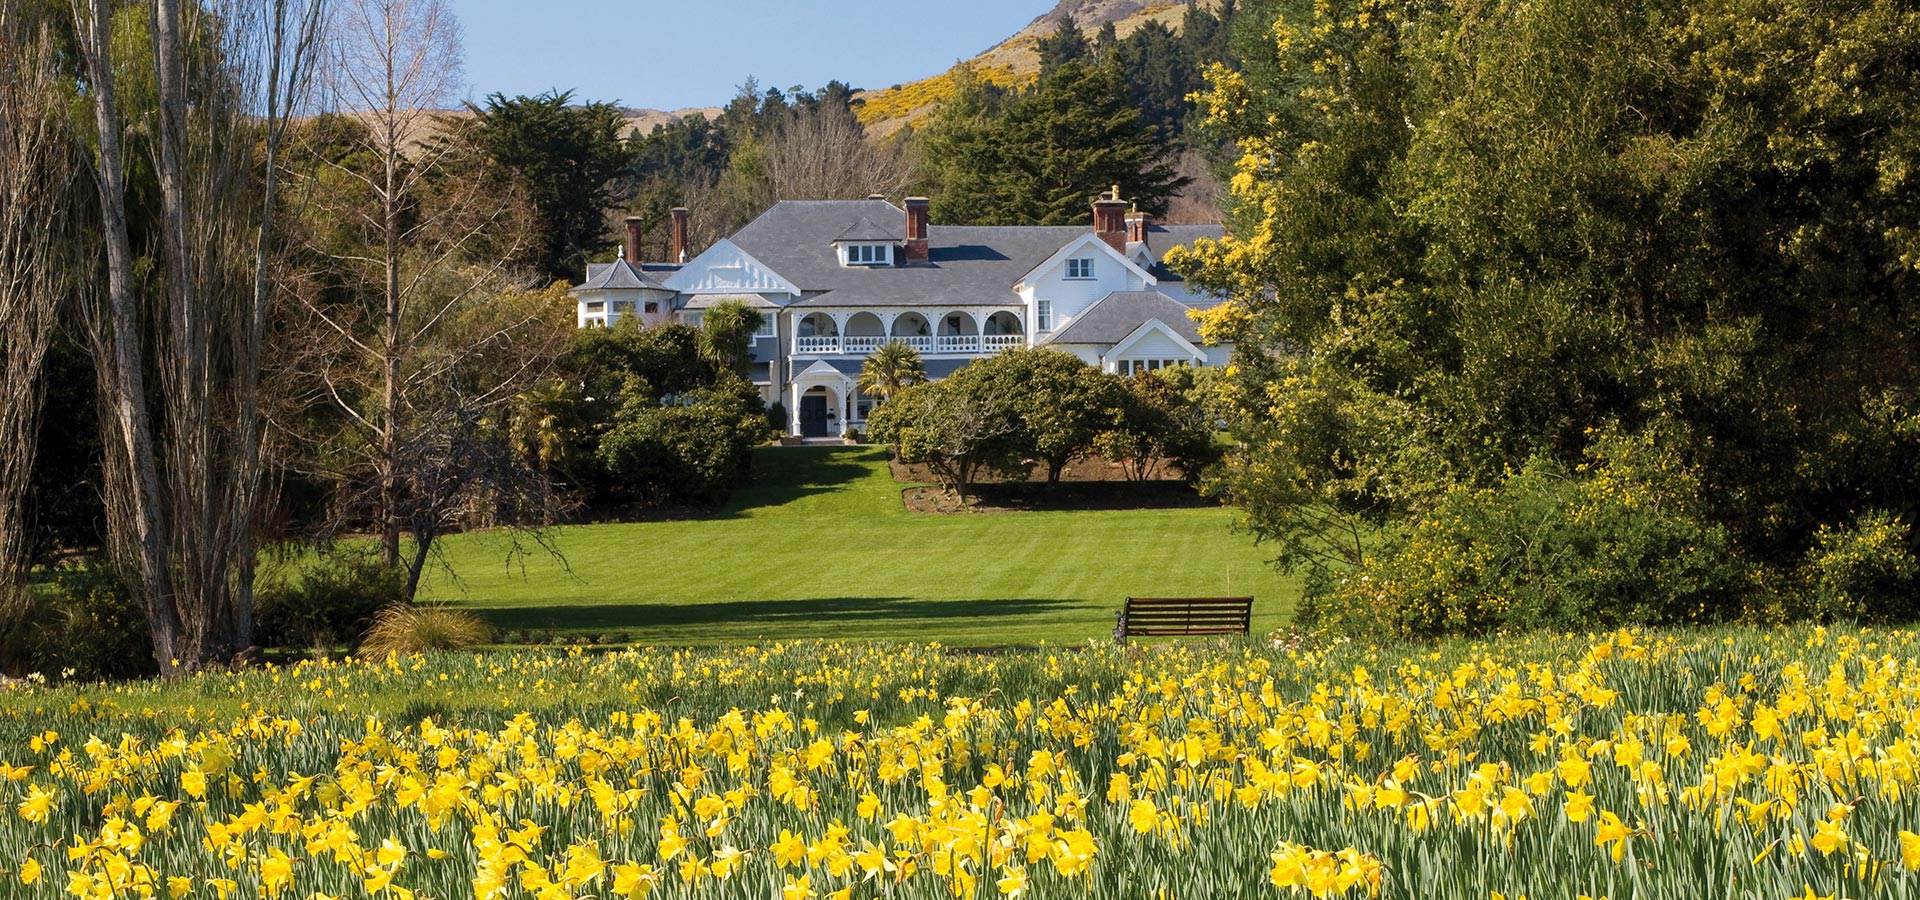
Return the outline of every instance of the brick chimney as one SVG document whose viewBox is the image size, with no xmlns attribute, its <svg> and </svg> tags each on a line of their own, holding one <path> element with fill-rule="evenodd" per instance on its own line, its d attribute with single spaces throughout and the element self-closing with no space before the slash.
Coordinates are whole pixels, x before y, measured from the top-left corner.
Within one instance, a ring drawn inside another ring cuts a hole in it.
<svg viewBox="0 0 1920 900">
<path fill-rule="evenodd" d="M 642 264 L 641 240 L 644 220 L 637 216 L 629 216 L 624 219 L 624 223 L 626 238 L 623 255 L 626 262 L 637 267 Z"/>
<path fill-rule="evenodd" d="M 929 262 L 929 215 L 930 199 L 923 197 L 909 197 L 904 200 L 906 233 L 905 246 L 905 258 L 908 264 Z"/>
<path fill-rule="evenodd" d="M 684 207 L 676 207 L 671 210 L 670 243 L 669 263 L 682 264 L 688 262 L 688 229 L 690 210 Z"/>
<path fill-rule="evenodd" d="M 1126 220 L 1129 243 L 1146 243 L 1151 224 L 1151 220 L 1149 215 L 1136 209 Z"/>
<path fill-rule="evenodd" d="M 1128 237 L 1128 225 L 1126 219 L 1129 204 L 1121 198 L 1117 184 L 1111 192 L 1103 195 L 1093 204 L 1094 233 L 1124 256 Z"/>
</svg>

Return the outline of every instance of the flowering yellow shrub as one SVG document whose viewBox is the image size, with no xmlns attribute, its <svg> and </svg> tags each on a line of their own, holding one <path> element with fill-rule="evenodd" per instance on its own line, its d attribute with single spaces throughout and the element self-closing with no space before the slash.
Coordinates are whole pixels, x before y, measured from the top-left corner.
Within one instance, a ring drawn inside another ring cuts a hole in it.
<svg viewBox="0 0 1920 900">
<path fill-rule="evenodd" d="M 1376 650 L 1345 643 L 1284 651 L 1190 647 L 1021 651 L 987 658 L 930 647 L 784 646 L 707 651 L 488 655 L 322 664 L 107 689 L 17 689 L 0 697 L 0 895 L 44 897 L 292 898 L 989 897 L 1909 897 L 1919 892 L 1920 641 L 1913 632 L 1797 630 L 1534 638 L 1426 649 Z"/>
<path fill-rule="evenodd" d="M 862 94 L 862 103 L 854 110 L 862 125 L 869 125 L 928 112 L 957 91 L 955 73 L 950 71 L 933 77 L 887 89 Z M 1022 77 L 1010 66 L 975 66 L 975 74 L 987 83 L 1003 87 L 1023 87 L 1034 79 L 1032 75 Z"/>
</svg>

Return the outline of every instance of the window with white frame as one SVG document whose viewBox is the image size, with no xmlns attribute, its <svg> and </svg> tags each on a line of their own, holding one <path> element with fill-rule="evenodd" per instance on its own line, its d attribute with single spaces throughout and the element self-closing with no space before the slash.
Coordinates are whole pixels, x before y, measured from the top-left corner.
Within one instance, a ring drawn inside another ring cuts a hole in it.
<svg viewBox="0 0 1920 900">
<path fill-rule="evenodd" d="M 659 313 L 659 301 L 645 301 L 644 308 L 645 313 L 650 315 Z"/>
<path fill-rule="evenodd" d="M 761 318 L 760 326 L 756 332 L 756 336 L 761 337 L 775 337 L 776 318 L 774 314 L 770 312 L 763 312 Z"/>
<path fill-rule="evenodd" d="M 844 247 L 845 265 L 887 265 L 891 263 L 891 254 L 892 248 L 890 244 L 849 244 Z"/>
<path fill-rule="evenodd" d="M 1154 371 L 1188 363 L 1184 360 L 1168 359 L 1123 359 L 1116 362 L 1116 370 L 1121 376 Z"/>
<path fill-rule="evenodd" d="M 1053 327 L 1053 316 L 1051 300 L 1036 300 L 1035 327 L 1037 331 L 1051 331 Z"/>
<path fill-rule="evenodd" d="M 1094 258 L 1070 258 L 1067 262 L 1066 278 L 1070 279 L 1081 280 L 1094 278 Z"/>
</svg>

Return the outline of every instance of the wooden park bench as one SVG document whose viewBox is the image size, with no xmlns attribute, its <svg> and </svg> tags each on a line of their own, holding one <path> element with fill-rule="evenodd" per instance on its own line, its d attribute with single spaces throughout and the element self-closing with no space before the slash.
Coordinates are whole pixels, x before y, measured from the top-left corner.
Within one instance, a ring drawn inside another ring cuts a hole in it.
<svg viewBox="0 0 1920 900">
<path fill-rule="evenodd" d="M 1133 636 L 1189 636 L 1246 634 L 1250 632 L 1252 597 L 1181 598 L 1160 598 L 1126 597 L 1124 608 L 1117 613 L 1118 622 L 1114 634 L 1117 643 L 1124 644 Z"/>
</svg>

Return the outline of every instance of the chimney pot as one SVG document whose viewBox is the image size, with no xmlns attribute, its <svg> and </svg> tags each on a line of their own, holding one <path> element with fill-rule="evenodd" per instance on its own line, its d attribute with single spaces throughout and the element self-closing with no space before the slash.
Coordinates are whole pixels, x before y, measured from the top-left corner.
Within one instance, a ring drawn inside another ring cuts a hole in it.
<svg viewBox="0 0 1920 900">
<path fill-rule="evenodd" d="M 924 197 L 907 197 L 904 202 L 906 231 L 905 248 L 905 258 L 908 263 L 924 263 L 930 260 L 928 230 L 929 232 L 930 200 Z"/>
<path fill-rule="evenodd" d="M 671 210 L 670 247 L 670 263 L 683 264 L 688 261 L 688 227 L 691 211 L 684 207 L 676 207 Z"/>
<path fill-rule="evenodd" d="M 1112 193 L 1104 195 L 1093 204 L 1094 233 L 1118 252 L 1125 254 L 1129 230 L 1126 218 L 1129 203 L 1120 199 L 1117 185 Z"/>
<path fill-rule="evenodd" d="M 641 247 L 641 239 L 643 228 L 643 218 L 636 216 L 629 216 L 624 219 L 626 241 L 623 251 L 625 261 L 635 266 L 639 266 L 642 260 Z"/>
</svg>

